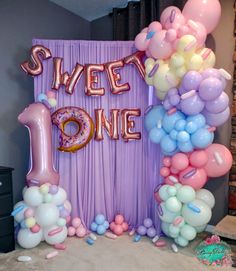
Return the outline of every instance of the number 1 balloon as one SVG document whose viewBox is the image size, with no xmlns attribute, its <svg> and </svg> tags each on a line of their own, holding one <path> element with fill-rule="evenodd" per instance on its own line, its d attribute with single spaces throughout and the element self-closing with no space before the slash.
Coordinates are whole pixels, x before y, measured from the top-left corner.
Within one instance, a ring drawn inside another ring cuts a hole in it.
<svg viewBox="0 0 236 271">
<path fill-rule="evenodd" d="M 33 103 L 22 112 L 18 117 L 19 122 L 25 125 L 28 129 L 30 134 L 31 156 L 31 167 L 26 177 L 29 185 L 37 185 L 39 186 L 44 183 L 49 183 L 53 184 L 58 185 L 59 181 L 59 175 L 56 171 L 53 165 L 52 148 L 52 128 L 50 111 L 46 106 L 41 103 Z"/>
</svg>

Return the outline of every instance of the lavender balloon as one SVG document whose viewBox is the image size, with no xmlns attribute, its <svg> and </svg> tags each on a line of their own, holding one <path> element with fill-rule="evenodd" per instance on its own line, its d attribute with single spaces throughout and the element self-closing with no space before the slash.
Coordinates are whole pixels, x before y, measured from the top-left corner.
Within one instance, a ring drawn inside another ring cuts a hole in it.
<svg viewBox="0 0 236 271">
<path fill-rule="evenodd" d="M 215 77 L 210 77 L 208 78 L 203 80 L 200 85 L 199 90 L 199 95 L 202 100 L 207 101 L 212 101 L 220 96 L 223 91 L 223 85 L 220 79 L 214 78 Z"/>
<path fill-rule="evenodd" d="M 26 178 L 30 186 L 34 183 L 34 184 L 39 186 L 44 183 L 48 183 L 58 185 L 59 181 L 59 175 L 56 171 L 53 165 L 52 150 L 52 132 L 51 115 L 49 110 L 46 106 L 41 103 L 33 103 L 22 112 L 18 117 L 19 122 L 25 125 L 28 129 L 30 134 L 31 156 L 31 167 L 28 173 Z"/>
<path fill-rule="evenodd" d="M 182 87 L 187 91 L 195 90 L 198 89 L 200 84 L 202 80 L 202 77 L 200 73 L 195 71 L 189 71 L 183 78 L 182 83 Z"/>
</svg>

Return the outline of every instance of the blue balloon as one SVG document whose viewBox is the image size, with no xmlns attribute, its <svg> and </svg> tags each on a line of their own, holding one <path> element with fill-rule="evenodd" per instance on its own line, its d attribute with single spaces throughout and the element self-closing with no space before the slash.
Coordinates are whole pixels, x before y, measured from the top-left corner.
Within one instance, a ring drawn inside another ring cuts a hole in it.
<svg viewBox="0 0 236 271">
<path fill-rule="evenodd" d="M 195 122 L 191 121 L 187 122 L 185 129 L 189 134 L 191 134 L 195 132 L 196 132 L 196 131 L 198 128 L 197 124 Z"/>
<path fill-rule="evenodd" d="M 175 127 L 175 125 L 177 121 L 183 119 L 184 121 L 185 117 L 184 114 L 179 111 L 176 112 L 170 115 L 166 114 L 165 115 L 162 122 L 162 126 L 167 133 L 170 133 Z"/>
<path fill-rule="evenodd" d="M 47 94 L 41 93 L 40 93 L 37 98 L 38 101 L 41 102 L 44 100 L 47 100 L 48 99 L 46 95 Z"/>
<path fill-rule="evenodd" d="M 178 147 L 180 150 L 181 151 L 186 153 L 187 152 L 191 152 L 195 149 L 194 148 L 190 140 L 186 142 L 178 142 Z"/>
<path fill-rule="evenodd" d="M 92 221 L 90 228 L 92 231 L 96 232 L 97 231 L 97 227 L 98 227 L 97 223 L 93 222 Z"/>
<path fill-rule="evenodd" d="M 171 139 L 176 140 L 177 138 L 178 132 L 174 129 L 170 132 L 169 136 L 170 134 Z"/>
<path fill-rule="evenodd" d="M 109 222 L 106 220 L 103 225 L 107 230 L 109 227 Z"/>
<path fill-rule="evenodd" d="M 152 129 L 151 130 L 149 133 L 149 138 L 151 141 L 152 142 L 158 144 L 159 144 L 162 138 L 166 135 L 165 131 L 161 128 L 158 128 L 156 127 Z"/>
<path fill-rule="evenodd" d="M 201 128 L 205 126 L 206 122 L 206 121 L 205 117 L 201 114 L 197 114 L 197 115 L 187 117 L 187 122 L 190 122 L 191 121 L 195 123 L 199 129 L 200 128 Z"/>
<path fill-rule="evenodd" d="M 185 131 L 180 131 L 177 136 L 177 141 L 184 143 L 182 142 L 188 142 L 190 139 L 190 135 Z"/>
<path fill-rule="evenodd" d="M 105 221 L 105 216 L 102 214 L 98 214 L 97 216 L 96 214 L 95 221 L 98 225 L 102 225 Z"/>
<path fill-rule="evenodd" d="M 169 135 L 165 135 L 162 139 L 160 143 L 161 149 L 162 147 L 163 152 L 167 153 L 171 153 L 175 151 L 177 147 L 177 145 L 176 141 L 172 140 Z"/>
<path fill-rule="evenodd" d="M 145 116 L 144 122 L 145 128 L 148 132 L 149 131 L 153 128 L 156 127 L 159 120 L 162 121 L 163 118 L 166 112 L 163 106 L 161 105 L 155 105 Z"/>
<path fill-rule="evenodd" d="M 191 140 L 194 147 L 202 149 L 205 148 L 213 142 L 214 135 L 213 137 L 211 132 L 210 132 L 205 128 L 199 128 L 195 133 L 191 135 Z"/>
<path fill-rule="evenodd" d="M 100 235 L 103 235 L 106 231 L 106 227 L 105 229 L 104 225 L 98 225 L 97 229 L 97 233 Z"/>
<path fill-rule="evenodd" d="M 177 121 L 175 125 L 175 129 L 178 131 L 182 131 L 185 130 L 186 122 L 187 124 L 186 120 L 182 119 L 181 119 Z"/>
</svg>

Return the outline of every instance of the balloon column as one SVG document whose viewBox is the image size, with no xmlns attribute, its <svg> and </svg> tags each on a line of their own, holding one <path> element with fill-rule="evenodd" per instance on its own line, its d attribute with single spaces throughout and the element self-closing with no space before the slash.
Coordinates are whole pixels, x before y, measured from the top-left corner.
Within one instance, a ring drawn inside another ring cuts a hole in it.
<svg viewBox="0 0 236 271">
<path fill-rule="evenodd" d="M 223 69 L 214 69 L 215 56 L 211 49 L 204 47 L 207 34 L 212 32 L 220 19 L 221 9 L 219 0 L 188 0 L 182 12 L 177 8 L 173 6 L 166 8 L 161 15 L 160 22 L 153 22 L 136 36 L 135 43 L 137 49 L 146 53 L 147 58 L 145 62 L 145 79 L 147 84 L 154 87 L 156 96 L 161 100 L 161 104 L 151 106 L 145 113 L 145 127 L 151 142 L 159 144 L 164 155 L 163 165 L 159 171 L 164 183 L 155 190 L 154 195 L 158 205 L 158 211 L 161 222 L 162 231 L 168 236 L 174 238 L 175 242 L 181 246 L 185 246 L 196 237 L 197 233 L 204 230 L 211 217 L 215 201 L 214 197 L 211 192 L 203 188 L 209 177 L 218 177 L 224 175 L 230 170 L 232 163 L 232 156 L 230 152 L 225 146 L 213 143 L 215 129 L 226 122 L 230 116 L 229 97 L 224 91 L 227 81 L 231 79 L 230 74 Z"/>
<path fill-rule="evenodd" d="M 67 199 L 67 195 L 64 189 L 58 186 L 47 183 L 40 186 L 41 187 L 36 186 L 26 187 L 23 191 L 23 201 L 21 201 L 16 204 L 12 213 L 18 230 L 17 235 L 17 240 L 20 246 L 24 248 L 32 248 L 38 245 L 41 241 L 45 241 L 49 244 L 53 245 L 63 243 L 67 236 L 67 229 L 66 225 L 70 220 L 71 204 Z"/>
</svg>

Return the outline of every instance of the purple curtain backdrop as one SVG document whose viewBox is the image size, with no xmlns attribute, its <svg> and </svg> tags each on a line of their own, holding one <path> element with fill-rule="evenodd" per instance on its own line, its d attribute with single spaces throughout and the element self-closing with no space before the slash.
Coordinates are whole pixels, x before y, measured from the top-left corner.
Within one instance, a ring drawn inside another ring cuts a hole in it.
<svg viewBox="0 0 236 271">
<path fill-rule="evenodd" d="M 80 216 L 88 227 L 97 213 L 104 213 L 110 222 L 116 213 L 123 213 L 131 228 L 141 224 L 146 217 L 152 217 L 159 232 L 160 226 L 157 211 L 157 207 L 153 195 L 154 188 L 162 182 L 159 175 L 160 161 L 160 151 L 158 146 L 149 142 L 143 124 L 143 118 L 145 110 L 152 99 L 146 85 L 133 65 L 127 65 L 121 71 L 122 82 L 129 82 L 131 89 L 128 93 L 117 95 L 111 94 L 105 73 L 99 73 L 99 86 L 103 86 L 107 93 L 102 97 L 89 97 L 84 94 L 84 75 L 78 82 L 73 95 L 66 94 L 62 86 L 58 92 L 57 97 L 58 104 L 56 109 L 66 106 L 76 106 L 85 109 L 94 120 L 94 109 L 103 108 L 107 117 L 110 109 L 140 108 L 142 116 L 135 119 L 136 125 L 135 130 L 142 132 L 142 140 L 125 143 L 120 137 L 119 141 L 111 140 L 104 131 L 104 140 L 99 142 L 92 139 L 86 147 L 74 153 L 64 153 L 57 150 L 59 139 L 59 130 L 53 126 L 53 149 L 55 165 L 60 174 L 60 184 L 67 192 L 73 207 L 73 216 Z M 118 60 L 135 52 L 133 42 L 113 41 L 74 41 L 33 39 L 33 45 L 40 44 L 50 49 L 53 56 L 63 58 L 64 71 L 71 72 L 77 62 L 83 64 L 89 63 L 94 64 Z M 34 88 L 35 100 L 40 92 L 45 92 L 51 89 L 52 79 L 52 58 L 43 62 L 44 72 L 34 79 Z"/>
</svg>

